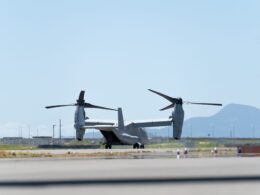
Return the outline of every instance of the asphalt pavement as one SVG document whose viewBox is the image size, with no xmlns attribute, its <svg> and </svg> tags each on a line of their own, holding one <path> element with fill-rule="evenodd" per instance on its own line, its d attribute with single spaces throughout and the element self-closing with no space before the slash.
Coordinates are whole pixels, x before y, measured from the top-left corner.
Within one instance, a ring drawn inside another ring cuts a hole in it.
<svg viewBox="0 0 260 195">
<path fill-rule="evenodd" d="M 227 158 L 215 158 L 175 159 L 171 158 L 159 159 L 81 159 L 61 158 L 57 159 L 49 158 L 19 159 L 4 159 L 0 160 L 0 195 L 11 194 L 35 194 L 33 195 L 50 194 L 87 194 L 91 193 L 100 194 L 121 194 L 125 195 L 132 194 L 188 194 L 209 194 L 213 195 L 218 194 L 229 194 L 233 193 L 237 195 L 248 194 L 259 194 L 260 190 L 260 158 L 253 157 L 249 158 L 241 157 L 231 157 Z"/>
</svg>

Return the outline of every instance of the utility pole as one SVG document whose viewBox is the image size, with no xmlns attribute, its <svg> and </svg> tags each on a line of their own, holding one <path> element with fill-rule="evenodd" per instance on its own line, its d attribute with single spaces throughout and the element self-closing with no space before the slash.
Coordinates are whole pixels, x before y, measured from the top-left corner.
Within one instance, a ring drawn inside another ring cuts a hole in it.
<svg viewBox="0 0 260 195">
<path fill-rule="evenodd" d="M 18 129 L 18 137 L 21 137 L 21 131 L 19 126 Z"/>
<path fill-rule="evenodd" d="M 53 140 L 55 136 L 55 126 L 57 125 L 53 124 Z"/>
<path fill-rule="evenodd" d="M 61 118 L 59 121 L 59 132 L 60 136 L 59 134 L 60 138 L 61 140 L 61 135 L 62 137 L 61 132 Z"/>
<path fill-rule="evenodd" d="M 30 125 L 28 125 L 29 134 L 28 138 L 30 139 Z"/>
</svg>

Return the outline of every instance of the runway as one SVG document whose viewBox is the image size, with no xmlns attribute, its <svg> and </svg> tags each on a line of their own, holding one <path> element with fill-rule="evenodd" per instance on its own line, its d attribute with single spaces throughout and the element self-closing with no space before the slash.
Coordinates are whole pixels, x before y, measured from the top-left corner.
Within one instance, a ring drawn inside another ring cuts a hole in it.
<svg viewBox="0 0 260 195">
<path fill-rule="evenodd" d="M 231 157 L 229 158 L 207 158 L 185 159 L 113 159 L 109 160 L 105 159 L 73 159 L 69 158 L 59 159 L 48 158 L 36 159 L 11 159 L 0 160 L 0 194 L 25 194 L 29 195 L 33 194 L 37 194 L 41 195 L 46 194 L 87 194 L 91 193 L 96 194 L 121 194 L 125 195 L 132 194 L 188 194 L 229 194 L 233 193 L 237 195 L 247 194 L 259 194 L 260 188 L 260 158 L 251 158 Z"/>
</svg>

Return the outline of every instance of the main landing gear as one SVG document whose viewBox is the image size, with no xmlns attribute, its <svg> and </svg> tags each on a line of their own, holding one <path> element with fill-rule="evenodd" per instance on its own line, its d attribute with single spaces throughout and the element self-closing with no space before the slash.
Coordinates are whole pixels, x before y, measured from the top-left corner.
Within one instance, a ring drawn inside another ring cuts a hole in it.
<svg viewBox="0 0 260 195">
<path fill-rule="evenodd" d="M 140 143 L 136 143 L 133 145 L 133 149 L 144 149 L 144 145 Z"/>
<path fill-rule="evenodd" d="M 112 145 L 110 144 L 105 144 L 105 149 L 112 149 Z"/>
</svg>

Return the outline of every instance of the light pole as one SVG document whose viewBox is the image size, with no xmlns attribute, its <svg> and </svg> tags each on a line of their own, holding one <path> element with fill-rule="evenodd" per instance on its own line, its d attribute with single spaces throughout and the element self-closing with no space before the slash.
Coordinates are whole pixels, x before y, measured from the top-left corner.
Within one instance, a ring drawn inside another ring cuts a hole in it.
<svg viewBox="0 0 260 195">
<path fill-rule="evenodd" d="M 18 129 L 18 137 L 21 137 L 21 131 L 19 126 Z"/>
<path fill-rule="evenodd" d="M 57 125 L 53 124 L 53 140 L 55 136 L 55 126 Z"/>
<path fill-rule="evenodd" d="M 30 125 L 28 125 L 29 135 L 28 139 L 29 138 L 30 140 Z"/>
<path fill-rule="evenodd" d="M 61 118 L 59 121 L 59 130 L 60 136 L 59 134 L 60 138 L 61 140 L 61 135 L 62 137 L 61 132 Z"/>
</svg>

